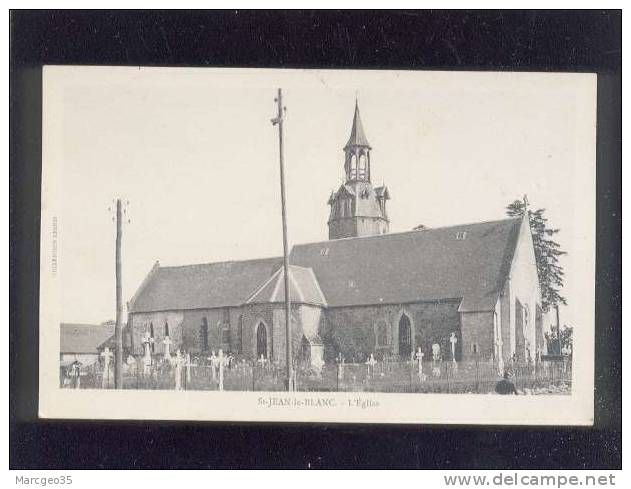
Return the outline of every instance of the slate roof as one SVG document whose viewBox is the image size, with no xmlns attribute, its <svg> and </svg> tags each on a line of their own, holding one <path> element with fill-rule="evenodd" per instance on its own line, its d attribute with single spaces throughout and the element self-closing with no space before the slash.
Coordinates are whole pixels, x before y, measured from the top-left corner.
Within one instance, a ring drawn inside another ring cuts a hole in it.
<svg viewBox="0 0 631 489">
<path fill-rule="evenodd" d="M 130 305 L 131 313 L 189 309 L 204 309 L 242 305 L 247 298 L 282 265 L 282 258 L 261 259 L 170 267 L 155 267 Z"/>
<path fill-rule="evenodd" d="M 356 102 L 355 109 L 352 126 L 351 133 L 347 143 L 346 142 L 345 149 L 354 146 L 360 146 L 365 147 L 370 149 L 370 146 L 368 142 L 364 131 L 363 126 L 360 115 L 357 100 Z"/>
<path fill-rule="evenodd" d="M 460 301 L 459 311 L 492 311 L 509 273 L 522 219 L 515 218 L 503 220 L 357 238 L 346 238 L 294 246 L 290 254 L 290 297 L 302 298 L 302 302 L 334 307 L 435 301 L 452 299 Z M 284 302 L 282 258 L 266 259 L 175 267 L 155 267 L 142 285 L 131 305 L 130 312 L 143 312 L 240 306 L 247 302 Z"/>
<path fill-rule="evenodd" d="M 60 328 L 60 353 L 91 354 L 95 354 L 99 352 L 98 348 L 113 335 L 115 326 L 111 324 L 100 325 L 90 324 L 61 323 Z"/>
<path fill-rule="evenodd" d="M 290 265 L 289 270 L 289 282 L 290 298 L 292 302 L 326 306 L 326 300 L 319 286 L 312 269 L 298 266 Z M 246 302 L 247 304 L 262 303 L 284 303 L 285 299 L 284 286 L 284 268 L 282 267 L 259 288 Z"/>
<path fill-rule="evenodd" d="M 427 301 L 446 299 L 462 299 L 460 311 L 485 311 L 492 310 L 509 271 L 519 232 L 521 218 L 366 237 L 340 239 L 294 246 L 290 255 L 290 263 L 312 268 L 330 307 Z M 457 239 L 457 234 L 466 233 L 464 239 Z"/>
</svg>

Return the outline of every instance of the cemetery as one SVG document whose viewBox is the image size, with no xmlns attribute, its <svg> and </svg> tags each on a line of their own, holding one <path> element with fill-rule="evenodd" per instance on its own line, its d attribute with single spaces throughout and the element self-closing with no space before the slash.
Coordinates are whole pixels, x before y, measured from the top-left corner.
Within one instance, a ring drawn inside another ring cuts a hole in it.
<svg viewBox="0 0 631 489">
<path fill-rule="evenodd" d="M 514 359 L 507 363 L 484 360 L 456 361 L 455 353 L 456 337 L 451 336 L 451 352 L 443 354 L 438 344 L 433 345 L 431 353 L 426 354 L 420 347 L 406 361 L 399 358 L 385 358 L 378 361 L 373 353 L 363 362 L 347 362 L 340 353 L 334 363 L 326 363 L 317 368 L 307 364 L 294 366 L 296 391 L 333 392 L 431 393 L 448 394 L 454 393 L 483 394 L 494 393 L 495 386 L 506 371 L 520 394 L 570 394 L 572 382 L 572 356 L 568 355 L 547 359 L 537 358 L 533 361 L 519 362 Z M 207 356 L 177 350 L 173 355 L 170 350 L 170 337 L 164 339 L 164 354 L 154 355 L 151 348 L 152 338 L 147 335 L 144 339 L 144 355 L 136 357 L 128 355 L 123 364 L 123 388 L 143 390 L 260 391 L 286 391 L 286 369 L 263 356 L 255 361 L 219 350 Z M 61 387 L 72 389 L 114 389 L 113 361 L 114 353 L 106 347 L 102 353 L 100 361 L 85 367 L 76 362 L 68 367 L 61 367 Z"/>
</svg>

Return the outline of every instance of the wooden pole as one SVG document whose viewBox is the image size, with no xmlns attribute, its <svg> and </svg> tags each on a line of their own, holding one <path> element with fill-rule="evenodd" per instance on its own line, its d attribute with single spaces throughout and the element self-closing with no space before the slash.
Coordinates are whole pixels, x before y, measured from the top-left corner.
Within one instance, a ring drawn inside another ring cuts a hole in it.
<svg viewBox="0 0 631 489">
<path fill-rule="evenodd" d="M 115 389 L 122 389 L 123 358 L 122 331 L 122 278 L 121 251 L 122 229 L 122 218 L 121 199 L 116 199 L 116 254 L 115 258 L 116 268 L 116 314 L 115 337 Z"/>
<path fill-rule="evenodd" d="M 276 100 L 278 109 L 277 117 L 271 120 L 273 125 L 278 125 L 279 131 L 279 152 L 280 174 L 281 200 L 283 242 L 284 291 L 285 295 L 285 319 L 286 341 L 286 363 L 287 391 L 294 391 L 293 380 L 293 376 L 291 332 L 291 316 L 290 312 L 291 308 L 289 290 L 289 276 L 287 226 L 284 166 L 283 129 L 283 116 L 284 108 L 282 102 L 282 91 L 279 87 Z"/>
</svg>

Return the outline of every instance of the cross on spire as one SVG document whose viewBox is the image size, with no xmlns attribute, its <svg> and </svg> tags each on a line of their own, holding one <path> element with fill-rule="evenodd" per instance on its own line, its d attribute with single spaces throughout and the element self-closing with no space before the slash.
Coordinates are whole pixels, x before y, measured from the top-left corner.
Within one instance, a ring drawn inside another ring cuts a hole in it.
<svg viewBox="0 0 631 489">
<path fill-rule="evenodd" d="M 528 208 L 529 202 L 526 194 L 524 194 L 522 201 L 523 202 L 524 214 L 527 214 L 528 212 Z"/>
</svg>

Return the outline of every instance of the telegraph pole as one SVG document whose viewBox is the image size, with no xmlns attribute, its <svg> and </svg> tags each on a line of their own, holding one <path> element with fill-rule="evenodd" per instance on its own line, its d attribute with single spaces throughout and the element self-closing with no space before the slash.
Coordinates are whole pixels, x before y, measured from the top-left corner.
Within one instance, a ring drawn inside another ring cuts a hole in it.
<svg viewBox="0 0 631 489">
<path fill-rule="evenodd" d="M 271 120 L 273 125 L 278 125 L 279 131 L 279 151 L 280 173 L 281 201 L 283 244 L 284 289 L 285 297 L 285 318 L 286 340 L 286 363 L 287 391 L 294 391 L 292 356 L 290 303 L 289 286 L 289 276 L 287 229 L 286 204 L 284 172 L 283 137 L 283 116 L 286 108 L 282 105 L 282 91 L 279 87 L 275 102 L 277 102 L 277 116 Z"/>
<path fill-rule="evenodd" d="M 122 389 L 123 350 L 122 337 L 122 285 L 121 252 L 122 230 L 122 207 L 120 197 L 116 202 L 116 252 L 115 256 L 116 272 L 116 314 L 115 337 L 115 389 Z"/>
<path fill-rule="evenodd" d="M 122 284 L 122 232 L 123 218 L 130 222 L 128 209 L 123 207 L 122 199 L 118 198 L 115 201 L 115 216 L 111 217 L 116 224 L 115 264 L 116 298 L 116 310 L 115 341 L 115 373 L 114 380 L 116 389 L 123 389 L 123 348 L 122 331 L 123 327 Z M 130 204 L 127 200 L 126 205 Z"/>
</svg>

